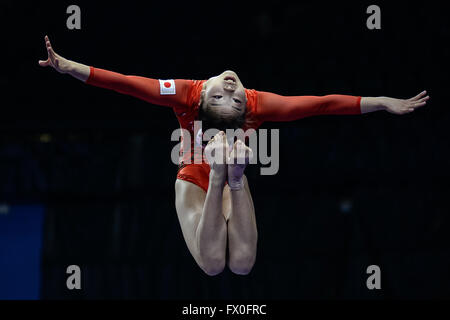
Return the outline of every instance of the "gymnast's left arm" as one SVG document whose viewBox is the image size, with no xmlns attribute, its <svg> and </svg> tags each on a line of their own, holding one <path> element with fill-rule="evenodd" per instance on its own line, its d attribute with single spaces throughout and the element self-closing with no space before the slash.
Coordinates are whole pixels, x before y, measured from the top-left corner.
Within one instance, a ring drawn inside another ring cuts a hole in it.
<svg viewBox="0 0 450 320">
<path fill-rule="evenodd" d="M 291 121 L 311 116 L 320 115 L 355 115 L 384 110 L 394 114 L 404 114 L 409 113 L 422 106 L 424 106 L 429 98 L 424 91 L 412 98 L 408 99 L 399 99 L 387 97 L 366 97 L 336 94 L 321 96 L 283 96 L 268 92 L 257 91 L 257 101 L 256 114 L 259 119 L 263 121 Z"/>
</svg>

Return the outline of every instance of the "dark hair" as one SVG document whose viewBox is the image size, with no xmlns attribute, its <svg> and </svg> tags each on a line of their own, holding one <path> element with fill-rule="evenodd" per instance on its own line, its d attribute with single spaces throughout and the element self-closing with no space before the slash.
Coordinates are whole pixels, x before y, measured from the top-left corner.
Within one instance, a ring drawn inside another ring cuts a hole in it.
<svg viewBox="0 0 450 320">
<path fill-rule="evenodd" d="M 203 132 L 209 129 L 213 128 L 224 131 L 227 129 L 235 129 L 243 128 L 245 123 L 246 106 L 243 113 L 239 116 L 234 118 L 230 117 L 224 117 L 219 114 L 212 112 L 209 108 L 205 108 L 203 101 L 199 107 L 199 118 L 202 122 L 202 128 Z"/>
</svg>

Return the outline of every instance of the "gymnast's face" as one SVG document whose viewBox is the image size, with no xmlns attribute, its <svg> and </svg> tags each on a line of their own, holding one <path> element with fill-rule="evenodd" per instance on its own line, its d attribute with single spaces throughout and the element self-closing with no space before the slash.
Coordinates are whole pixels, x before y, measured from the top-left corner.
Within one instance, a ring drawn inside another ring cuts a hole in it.
<svg viewBox="0 0 450 320">
<path fill-rule="evenodd" d="M 230 119 L 242 116 L 245 112 L 246 100 L 245 89 L 236 73 L 230 70 L 228 70 L 217 76 L 213 77 L 206 81 L 203 88 L 204 92 L 203 98 L 206 111 L 213 113 L 222 118 L 226 118 Z"/>
</svg>

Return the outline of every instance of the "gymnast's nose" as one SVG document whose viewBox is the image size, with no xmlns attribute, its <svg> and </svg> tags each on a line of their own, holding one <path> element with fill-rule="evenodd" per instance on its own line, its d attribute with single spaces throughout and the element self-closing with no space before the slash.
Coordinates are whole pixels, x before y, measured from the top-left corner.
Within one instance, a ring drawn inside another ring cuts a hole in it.
<svg viewBox="0 0 450 320">
<path fill-rule="evenodd" d="M 236 89 L 236 83 L 226 82 L 224 82 L 224 87 L 223 87 L 225 91 L 234 92 Z"/>
</svg>

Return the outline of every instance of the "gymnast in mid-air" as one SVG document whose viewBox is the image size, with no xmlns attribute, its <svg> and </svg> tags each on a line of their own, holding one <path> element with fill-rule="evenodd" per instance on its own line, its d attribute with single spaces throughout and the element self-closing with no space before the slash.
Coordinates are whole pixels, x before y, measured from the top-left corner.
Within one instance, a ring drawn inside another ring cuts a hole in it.
<svg viewBox="0 0 450 320">
<path fill-rule="evenodd" d="M 257 129 L 264 121 L 291 121 L 315 115 L 354 115 L 383 110 L 400 115 L 407 114 L 424 105 L 429 98 L 424 91 L 409 99 L 399 99 L 387 97 L 365 97 L 335 94 L 322 96 L 283 96 L 268 92 L 245 89 L 235 71 L 226 71 L 207 80 L 160 80 L 138 76 L 126 75 L 89 66 L 69 60 L 55 53 L 48 37 L 44 36 L 48 56 L 46 60 L 40 60 L 39 65 L 43 67 L 51 67 L 61 73 L 66 73 L 90 85 L 109 89 L 141 99 L 151 104 L 172 107 L 181 128 L 188 131 L 191 137 L 196 137 L 199 133 L 194 131 L 194 121 L 201 121 L 208 124 L 204 127 L 220 129 L 203 147 L 201 156 L 194 152 L 194 141 L 191 145 L 191 150 L 183 150 L 175 183 L 176 198 L 175 203 L 178 218 L 187 247 L 200 268 L 208 275 L 216 275 L 222 272 L 227 264 L 233 273 L 244 275 L 250 272 L 255 262 L 257 243 L 257 228 L 253 203 L 248 181 L 244 173 L 245 168 L 252 156 L 252 150 L 240 139 L 228 143 L 224 130 L 229 129 Z M 216 154 L 220 157 L 207 158 L 203 154 Z M 188 161 L 200 156 L 200 161 Z"/>
</svg>

